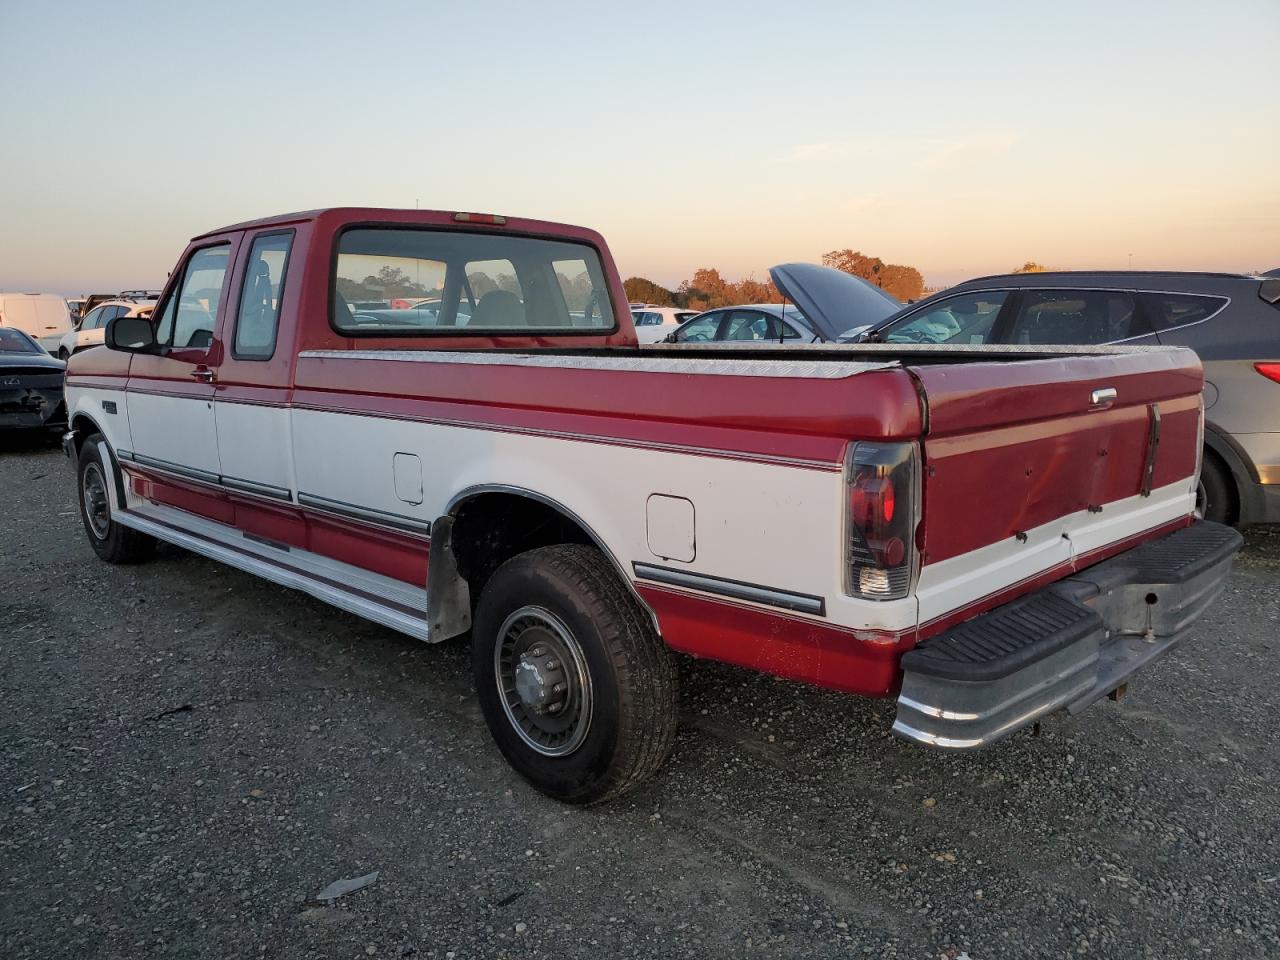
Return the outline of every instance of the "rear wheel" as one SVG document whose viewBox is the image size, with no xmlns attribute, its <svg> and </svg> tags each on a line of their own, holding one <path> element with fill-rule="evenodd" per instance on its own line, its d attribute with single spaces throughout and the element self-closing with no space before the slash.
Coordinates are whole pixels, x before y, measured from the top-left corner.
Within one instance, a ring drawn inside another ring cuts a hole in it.
<svg viewBox="0 0 1280 960">
<path fill-rule="evenodd" d="M 1199 484 L 1197 490 L 1197 509 L 1204 519 L 1223 524 L 1232 524 L 1236 521 L 1237 509 L 1235 488 L 1228 470 L 1219 457 L 1206 448 L 1203 458 Z"/>
<path fill-rule="evenodd" d="M 150 557 L 156 544 L 153 538 L 118 523 L 111 514 L 110 485 L 117 483 L 117 475 L 102 435 L 95 434 L 85 440 L 80 451 L 77 473 L 80 515 L 91 546 L 100 558 L 112 563 L 127 564 L 140 562 Z"/>
<path fill-rule="evenodd" d="M 491 576 L 480 597 L 473 633 L 473 667 L 480 705 L 491 733 L 507 761 L 537 789 L 563 802 L 586 804 L 612 799 L 638 786 L 662 765 L 675 739 L 677 683 L 673 660 L 644 612 L 598 551 L 579 545 L 560 545 L 531 550 L 506 562 Z"/>
</svg>

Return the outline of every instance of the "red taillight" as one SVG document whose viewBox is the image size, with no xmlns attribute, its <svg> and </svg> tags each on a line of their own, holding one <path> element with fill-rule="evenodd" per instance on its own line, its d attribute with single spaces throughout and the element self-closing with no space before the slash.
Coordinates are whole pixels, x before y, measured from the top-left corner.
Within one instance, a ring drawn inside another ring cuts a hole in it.
<svg viewBox="0 0 1280 960">
<path fill-rule="evenodd" d="M 897 599 L 909 594 L 914 567 L 913 543 L 918 500 L 917 455 L 915 444 L 906 443 L 864 443 L 853 444 L 847 465 L 848 503 L 847 544 L 848 578 L 847 591 L 850 595 L 875 599 Z"/>
<path fill-rule="evenodd" d="M 1280 363 L 1255 363 L 1255 370 L 1262 375 L 1275 382 L 1280 383 Z"/>
</svg>

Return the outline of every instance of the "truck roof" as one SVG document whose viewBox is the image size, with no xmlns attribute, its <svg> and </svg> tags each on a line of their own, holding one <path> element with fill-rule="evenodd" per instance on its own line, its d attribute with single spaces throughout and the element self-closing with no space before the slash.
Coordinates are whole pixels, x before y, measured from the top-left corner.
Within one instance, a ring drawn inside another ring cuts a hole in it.
<svg viewBox="0 0 1280 960">
<path fill-rule="evenodd" d="M 570 224 L 472 212 L 378 207 L 343 207 L 339 206 L 287 213 L 236 223 L 198 234 L 191 240 L 197 240 L 230 232 L 307 222 L 331 215 L 348 222 L 363 222 L 389 220 L 396 222 L 440 226 L 442 220 L 464 223 L 506 226 L 518 231 L 544 231 L 554 234 L 569 232 L 580 234 L 586 232 L 596 237 L 596 233 Z"/>
</svg>

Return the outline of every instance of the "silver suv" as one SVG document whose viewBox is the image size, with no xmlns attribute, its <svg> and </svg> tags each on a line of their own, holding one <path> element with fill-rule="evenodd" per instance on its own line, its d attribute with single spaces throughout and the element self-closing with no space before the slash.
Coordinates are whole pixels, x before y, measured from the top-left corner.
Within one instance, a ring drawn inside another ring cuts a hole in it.
<svg viewBox="0 0 1280 960">
<path fill-rule="evenodd" d="M 1238 525 L 1280 522 L 1280 278 L 1219 273 L 1129 272 L 1054 272 L 991 276 L 968 281 L 918 302 L 860 334 L 858 339 L 900 343 L 1013 344 L 1091 344 L 1114 343 L 1187 346 L 1197 351 L 1204 365 L 1206 422 L 1200 508 L 1206 518 Z"/>
</svg>

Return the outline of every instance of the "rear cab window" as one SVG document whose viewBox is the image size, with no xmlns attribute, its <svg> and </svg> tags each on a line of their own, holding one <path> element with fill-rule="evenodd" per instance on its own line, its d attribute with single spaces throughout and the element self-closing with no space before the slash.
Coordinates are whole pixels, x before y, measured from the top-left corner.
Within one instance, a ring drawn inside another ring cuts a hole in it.
<svg viewBox="0 0 1280 960">
<path fill-rule="evenodd" d="M 581 243 L 528 237 L 425 228 L 379 227 L 348 227 L 338 238 L 333 280 L 332 325 L 339 333 L 356 337 L 413 337 L 510 334 L 539 336 L 612 331 L 618 329 L 599 256 L 593 248 Z"/>
</svg>

